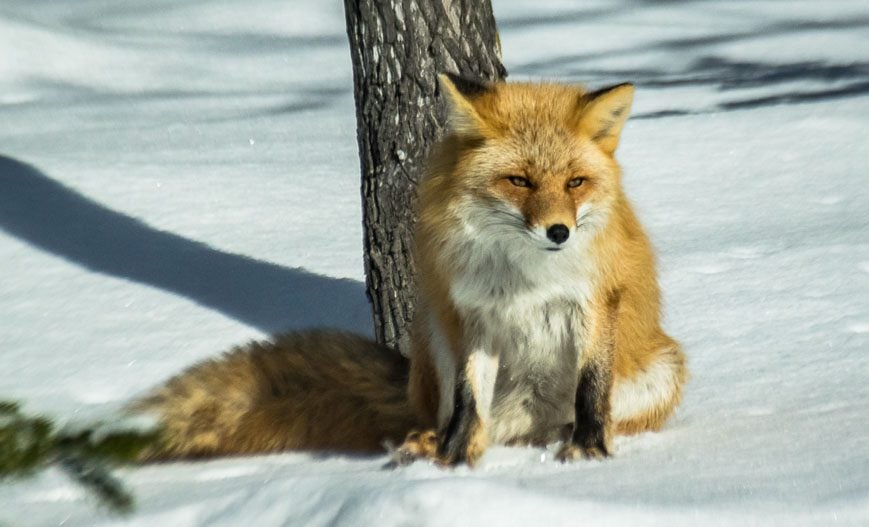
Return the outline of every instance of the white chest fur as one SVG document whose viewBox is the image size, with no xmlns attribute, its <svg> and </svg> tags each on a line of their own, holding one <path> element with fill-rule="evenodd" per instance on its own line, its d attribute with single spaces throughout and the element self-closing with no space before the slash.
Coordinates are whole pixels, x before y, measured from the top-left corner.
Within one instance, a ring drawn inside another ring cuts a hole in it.
<svg viewBox="0 0 869 527">
<path fill-rule="evenodd" d="M 511 317 L 506 320 L 493 315 L 485 331 L 493 353 L 498 356 L 498 367 L 489 414 L 489 434 L 494 443 L 519 442 L 545 443 L 559 438 L 560 431 L 573 421 L 575 395 L 580 351 L 582 347 L 582 308 L 577 304 L 566 299 L 547 303 L 524 313 L 521 319 Z"/>
<path fill-rule="evenodd" d="M 597 228 L 590 225 L 574 231 L 569 240 L 556 251 L 544 250 L 553 247 L 527 228 L 517 211 L 490 206 L 481 206 L 471 199 L 456 205 L 457 224 L 454 236 L 442 242 L 439 265 L 454 270 L 449 276 L 449 295 L 462 321 L 464 345 L 478 398 L 477 408 L 487 427 L 491 440 L 496 443 L 521 442 L 542 443 L 559 439 L 560 431 L 574 420 L 574 401 L 578 378 L 578 368 L 585 332 L 588 303 L 595 289 L 596 276 L 589 249 Z M 451 402 L 439 416 L 443 425 L 452 409 L 451 384 L 442 381 L 441 400 Z M 454 365 L 436 361 L 439 370 L 453 371 Z"/>
<path fill-rule="evenodd" d="M 481 374 L 477 384 L 491 384 L 480 391 L 486 394 L 480 407 L 492 441 L 496 443 L 521 442 L 544 443 L 560 438 L 560 431 L 573 421 L 575 391 L 578 380 L 579 354 L 583 344 L 585 307 L 592 287 L 590 276 L 581 272 L 581 264 L 566 258 L 577 255 L 540 254 L 533 266 L 490 253 L 469 258 L 463 271 L 451 285 L 451 295 L 462 321 L 474 354 L 495 359 L 484 362 L 496 365 L 497 371 Z"/>
</svg>

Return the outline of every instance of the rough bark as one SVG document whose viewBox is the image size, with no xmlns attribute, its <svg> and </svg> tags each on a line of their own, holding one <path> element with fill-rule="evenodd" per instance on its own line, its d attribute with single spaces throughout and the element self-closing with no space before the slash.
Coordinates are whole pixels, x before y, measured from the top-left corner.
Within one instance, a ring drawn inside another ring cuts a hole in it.
<svg viewBox="0 0 869 527">
<path fill-rule="evenodd" d="M 500 56 L 498 37 L 490 0 L 345 0 L 345 11 L 353 65 L 358 139 L 362 176 L 365 242 L 365 265 L 367 290 L 373 311 L 375 334 L 379 341 L 407 353 L 407 329 L 413 315 L 414 297 L 413 265 L 411 251 L 413 226 L 415 219 L 415 189 L 431 145 L 443 131 L 445 113 L 437 88 L 437 73 L 449 72 L 473 79 L 498 80 L 506 75 Z"/>
</svg>

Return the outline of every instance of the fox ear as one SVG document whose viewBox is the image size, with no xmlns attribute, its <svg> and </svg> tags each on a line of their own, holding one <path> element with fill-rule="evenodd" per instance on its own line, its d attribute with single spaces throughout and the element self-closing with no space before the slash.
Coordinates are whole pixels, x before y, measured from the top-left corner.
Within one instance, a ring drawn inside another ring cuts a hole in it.
<svg viewBox="0 0 869 527">
<path fill-rule="evenodd" d="M 606 153 L 611 154 L 616 150 L 622 129 L 628 117 L 633 99 L 634 87 L 629 83 L 624 83 L 594 91 L 584 95 L 582 100 L 585 102 L 580 119 L 580 131 L 593 139 Z"/>
<path fill-rule="evenodd" d="M 489 91 L 491 86 L 485 83 L 469 80 L 450 73 L 438 74 L 440 90 L 447 102 L 448 112 L 448 128 L 454 133 L 460 136 L 473 137 L 482 136 L 485 128 L 485 123 L 474 106 L 473 99 Z"/>
</svg>

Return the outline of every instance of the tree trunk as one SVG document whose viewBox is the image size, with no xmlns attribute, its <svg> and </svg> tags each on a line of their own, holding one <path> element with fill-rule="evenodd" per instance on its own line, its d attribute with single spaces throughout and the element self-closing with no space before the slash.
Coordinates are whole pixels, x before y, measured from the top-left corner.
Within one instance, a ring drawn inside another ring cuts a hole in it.
<svg viewBox="0 0 869 527">
<path fill-rule="evenodd" d="M 413 264 L 411 250 L 416 198 L 415 189 L 431 146 L 439 137 L 445 123 L 445 113 L 437 88 L 437 73 L 450 72 L 472 79 L 499 81 L 507 74 L 501 62 L 498 37 L 490 0 L 344 0 L 353 67 L 364 212 L 366 285 L 373 312 L 376 339 L 407 354 L 408 348 L 407 330 L 414 308 Z"/>
</svg>

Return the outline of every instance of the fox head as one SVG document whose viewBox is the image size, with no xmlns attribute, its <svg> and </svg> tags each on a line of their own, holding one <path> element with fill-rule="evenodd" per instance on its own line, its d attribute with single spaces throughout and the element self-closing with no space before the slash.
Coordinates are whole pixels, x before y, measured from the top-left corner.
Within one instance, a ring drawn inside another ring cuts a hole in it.
<svg viewBox="0 0 869 527">
<path fill-rule="evenodd" d="M 620 192 L 620 172 L 613 156 L 632 103 L 633 85 L 622 84 L 590 92 L 577 87 L 554 84 L 506 83 L 480 84 L 441 74 L 440 87 L 448 103 L 448 134 L 434 157 L 436 184 L 450 196 L 468 228 L 483 236 L 505 237 L 538 250 L 558 251 L 572 246 L 578 232 L 594 232 L 605 224 Z"/>
</svg>

